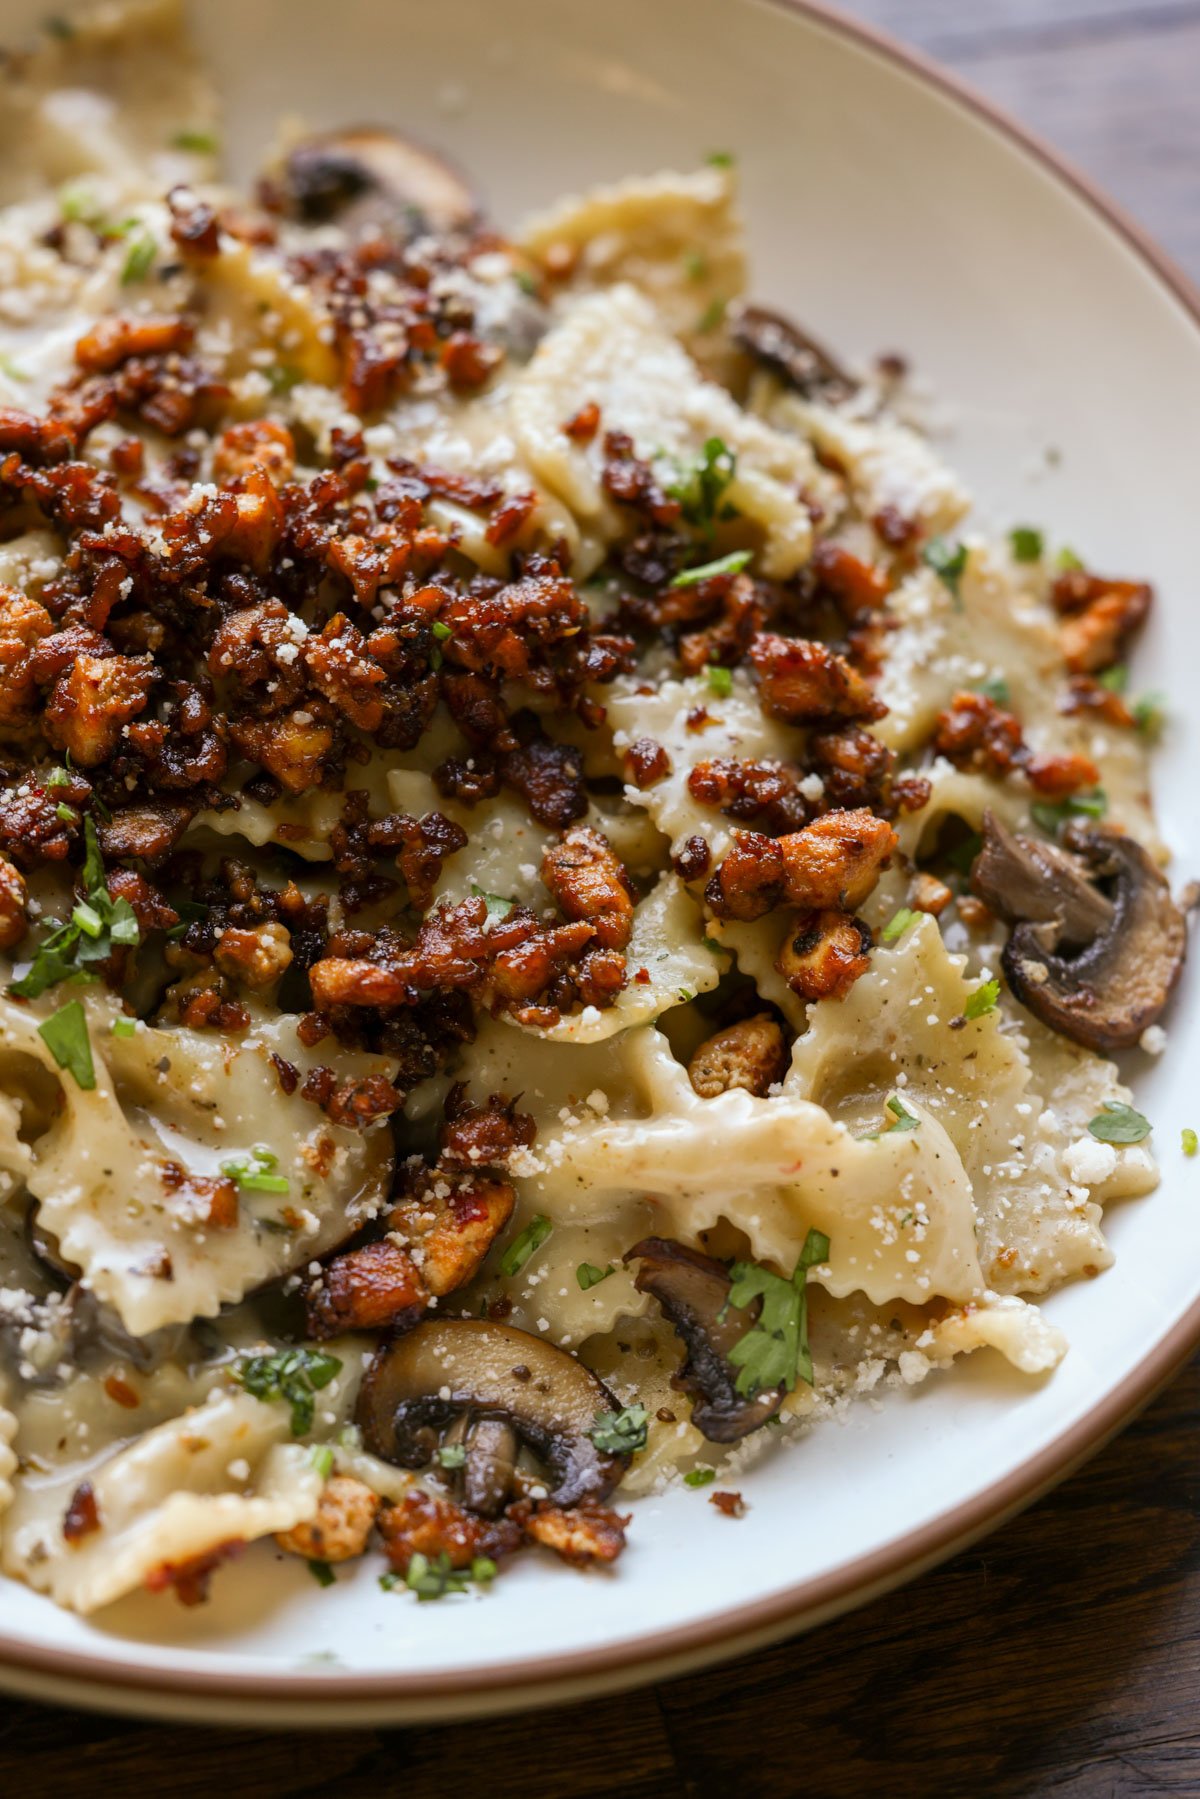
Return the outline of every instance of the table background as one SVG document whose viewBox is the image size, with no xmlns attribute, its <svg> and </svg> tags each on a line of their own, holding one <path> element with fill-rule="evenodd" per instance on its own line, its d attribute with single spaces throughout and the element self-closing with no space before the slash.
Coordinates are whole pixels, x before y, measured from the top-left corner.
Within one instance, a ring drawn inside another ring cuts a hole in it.
<svg viewBox="0 0 1200 1799">
<path fill-rule="evenodd" d="M 1072 1799 L 1200 1793 L 1200 1449 L 1194 1439 L 1200 1389 L 1199 1359 L 1135 1426 L 1058 1492 L 983 1544 L 920 1581 L 809 1637 L 649 1690 L 551 1712 L 466 1726 L 294 1736 L 137 1724 L 0 1700 L 0 1793 L 205 1796 L 261 1795 L 428 1799 L 453 1792 L 490 1799 L 541 1799 L 726 1794 L 732 1799 L 834 1799 L 1033 1795 Z M 1195 280 L 1200 278 L 1200 0 L 857 0 L 845 9 L 940 58 L 1059 147 L 1139 218 Z"/>
</svg>

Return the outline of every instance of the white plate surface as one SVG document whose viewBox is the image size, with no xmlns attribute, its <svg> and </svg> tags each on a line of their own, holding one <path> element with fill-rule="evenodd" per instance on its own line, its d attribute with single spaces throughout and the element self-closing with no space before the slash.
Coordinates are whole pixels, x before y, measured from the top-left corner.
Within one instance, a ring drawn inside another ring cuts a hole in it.
<svg viewBox="0 0 1200 1799">
<path fill-rule="evenodd" d="M 715 147 L 737 152 L 759 290 L 845 355 L 901 349 L 954 411 L 949 455 L 973 483 L 984 524 L 1042 523 L 1101 569 L 1153 579 L 1161 602 L 1138 658 L 1137 685 L 1166 691 L 1172 719 L 1155 786 L 1179 881 L 1197 872 L 1194 771 L 1200 757 L 1193 477 L 1200 464 L 1200 323 L 1169 279 L 1090 199 L 980 109 L 865 40 L 778 0 L 437 0 L 196 0 L 194 20 L 228 108 L 228 140 L 240 171 L 252 171 L 276 115 L 297 112 L 312 123 L 391 122 L 446 148 L 480 180 L 500 222 L 582 184 L 671 165 L 689 168 Z M 317 1592 L 299 1564 L 253 1554 L 217 1579 L 213 1604 L 197 1612 L 138 1598 L 85 1623 L 0 1580 L 0 1686 L 129 1709 L 309 1724 L 453 1715 L 628 1682 L 722 1654 L 848 1605 L 933 1559 L 1043 1488 L 1148 1396 L 1200 1334 L 1200 1165 L 1181 1158 L 1180 1127 L 1200 1121 L 1190 1070 L 1200 1059 L 1200 1022 L 1189 977 L 1172 1012 L 1168 1055 L 1130 1065 L 1140 1105 L 1152 1116 L 1164 1180 L 1158 1193 L 1109 1213 L 1116 1268 L 1051 1298 L 1045 1309 L 1073 1344 L 1063 1367 L 1044 1383 L 1022 1379 L 990 1354 L 815 1434 L 740 1481 L 751 1511 L 734 1524 L 690 1490 L 638 1504 L 630 1549 L 615 1575 L 584 1578 L 530 1557 L 483 1598 L 426 1605 L 378 1590 L 375 1566 Z M 7 39 L 46 8 L 0 1 L 0 38 Z"/>
</svg>

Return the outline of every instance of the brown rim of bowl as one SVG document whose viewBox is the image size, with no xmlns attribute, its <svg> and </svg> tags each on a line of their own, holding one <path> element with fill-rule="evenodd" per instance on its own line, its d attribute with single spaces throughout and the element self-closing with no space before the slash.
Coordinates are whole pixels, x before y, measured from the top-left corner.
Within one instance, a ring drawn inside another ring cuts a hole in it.
<svg viewBox="0 0 1200 1799">
<path fill-rule="evenodd" d="M 116 1696 L 126 1712 L 139 1692 L 161 1713 L 170 1711 L 171 1695 L 218 1715 L 224 1698 L 245 1718 L 246 1702 L 265 1702 L 265 1721 L 322 1725 L 312 1708 L 351 1711 L 376 1704 L 381 1718 L 387 1701 L 443 1700 L 442 1717 L 461 1699 L 464 1711 L 517 1709 L 523 1693 L 540 1702 L 576 1696 L 590 1681 L 610 1687 L 641 1685 L 690 1665 L 729 1659 L 751 1642 L 764 1642 L 843 1611 L 934 1565 L 1033 1501 L 1102 1446 L 1165 1386 L 1200 1341 L 1200 1299 L 1172 1327 L 1119 1390 L 1112 1391 L 1062 1435 L 990 1487 L 894 1542 L 765 1598 L 688 1625 L 570 1654 L 431 1674 L 341 1675 L 328 1668 L 318 1674 L 156 1670 L 121 1659 L 101 1662 L 88 1653 L 36 1647 L 0 1632 L 0 1686 L 6 1669 L 19 1677 L 15 1684 L 31 1692 L 38 1676 L 78 1702 L 102 1707 Z M 846 17 L 820 0 L 766 0 L 864 48 L 942 94 L 1042 167 L 1126 243 L 1200 329 L 1200 290 L 1116 203 L 1041 138 L 931 59 L 872 27 Z"/>
</svg>

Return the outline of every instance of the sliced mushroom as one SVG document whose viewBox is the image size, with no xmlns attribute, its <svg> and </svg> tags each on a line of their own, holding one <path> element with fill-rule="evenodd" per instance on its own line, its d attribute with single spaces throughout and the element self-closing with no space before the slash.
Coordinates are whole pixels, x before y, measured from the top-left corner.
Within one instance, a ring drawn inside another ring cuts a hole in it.
<svg viewBox="0 0 1200 1799">
<path fill-rule="evenodd" d="M 729 1352 L 754 1324 L 759 1305 L 744 1309 L 729 1306 L 730 1276 L 724 1264 L 670 1239 L 645 1238 L 626 1253 L 624 1261 L 641 1260 L 635 1279 L 637 1290 L 653 1294 L 687 1349 L 676 1381 L 693 1396 L 692 1422 L 710 1442 L 732 1442 L 750 1433 L 777 1413 L 785 1395 L 782 1386 L 762 1391 L 751 1398 L 737 1391 L 737 1370 L 728 1360 Z"/>
<path fill-rule="evenodd" d="M 784 316 L 754 305 L 744 304 L 730 311 L 730 326 L 734 340 L 755 360 L 804 397 L 832 403 L 843 401 L 856 391 L 857 385 L 824 349 Z"/>
<path fill-rule="evenodd" d="M 1063 833 L 1062 848 L 1010 833 L 989 811 L 983 821 L 983 847 L 971 870 L 972 891 L 1013 928 L 1001 959 L 1012 993 L 1044 1024 L 1084 1046 L 1105 1053 L 1134 1046 L 1146 1028 L 1160 1017 L 1181 972 L 1186 952 L 1186 919 L 1172 898 L 1165 878 L 1135 839 L 1098 826 L 1076 822 Z"/>
<path fill-rule="evenodd" d="M 372 228 L 408 239 L 425 231 L 442 235 L 470 225 L 478 215 L 478 201 L 457 171 L 439 156 L 399 134 L 379 128 L 361 127 L 313 137 L 294 148 L 284 163 L 281 178 L 283 206 L 294 217 L 311 224 L 335 222 L 355 235 Z"/>
<path fill-rule="evenodd" d="M 356 1414 L 369 1450 L 404 1467 L 420 1467 L 430 1461 L 437 1434 L 461 1414 L 467 1415 L 468 1461 L 465 1486 L 489 1505 L 494 1504 L 504 1462 L 513 1465 L 509 1439 L 498 1431 L 481 1440 L 470 1434 L 483 1421 L 503 1424 L 544 1463 L 553 1483 L 548 1500 L 558 1507 L 605 1499 L 622 1479 L 628 1457 L 598 1449 L 591 1436 L 599 1414 L 615 1414 L 621 1409 L 605 1384 L 566 1351 L 513 1327 L 479 1320 L 430 1319 L 379 1349 L 364 1378 Z"/>
</svg>

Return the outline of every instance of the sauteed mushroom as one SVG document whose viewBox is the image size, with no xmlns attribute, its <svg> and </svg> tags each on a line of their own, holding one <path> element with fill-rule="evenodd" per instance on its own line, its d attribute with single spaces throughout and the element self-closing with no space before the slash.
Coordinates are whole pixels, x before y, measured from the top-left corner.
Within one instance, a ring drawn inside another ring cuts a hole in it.
<svg viewBox="0 0 1200 1799">
<path fill-rule="evenodd" d="M 282 170 L 282 185 L 285 208 L 307 224 L 335 221 L 353 233 L 372 226 L 407 238 L 427 230 L 441 235 L 470 224 L 479 213 L 476 199 L 460 175 L 441 157 L 395 132 L 364 126 L 307 139 L 290 152 Z"/>
<path fill-rule="evenodd" d="M 804 397 L 835 403 L 847 399 L 858 385 L 846 374 L 826 351 L 784 316 L 755 305 L 743 304 L 730 312 L 730 326 L 734 340 L 755 360 Z"/>
<path fill-rule="evenodd" d="M 628 1458 L 598 1449 L 590 1436 L 599 1414 L 616 1415 L 620 1408 L 606 1386 L 568 1352 L 514 1327 L 478 1320 L 427 1320 L 379 1349 L 364 1379 L 356 1414 L 367 1447 L 382 1458 L 410 1468 L 430 1462 L 438 1434 L 460 1414 L 468 1420 L 462 1435 L 468 1454 L 465 1476 L 466 1502 L 489 1514 L 500 1508 L 511 1484 L 515 1445 L 523 1442 L 544 1463 L 551 1478 L 550 1503 L 560 1507 L 604 1499 L 620 1483 Z"/>
<path fill-rule="evenodd" d="M 984 818 L 983 847 L 971 870 L 971 890 L 1013 928 L 1001 959 L 1012 992 L 1042 1023 L 1100 1053 L 1131 1047 L 1163 1011 L 1180 974 L 1186 951 L 1186 922 L 1162 874 L 1136 840 L 1107 829 L 1075 822 L 1064 831 L 1061 848 L 1011 833 L 989 811 Z"/>
<path fill-rule="evenodd" d="M 777 1413 L 784 1397 L 782 1387 L 765 1390 L 750 1398 L 736 1390 L 737 1370 L 728 1360 L 728 1353 L 752 1326 L 758 1307 L 742 1309 L 729 1306 L 730 1275 L 722 1263 L 670 1239 L 645 1238 L 626 1253 L 625 1261 L 639 1259 L 642 1264 L 634 1279 L 639 1291 L 653 1293 L 687 1350 L 676 1384 L 694 1396 L 692 1423 L 712 1442 L 732 1442 L 750 1433 Z"/>
</svg>

